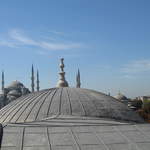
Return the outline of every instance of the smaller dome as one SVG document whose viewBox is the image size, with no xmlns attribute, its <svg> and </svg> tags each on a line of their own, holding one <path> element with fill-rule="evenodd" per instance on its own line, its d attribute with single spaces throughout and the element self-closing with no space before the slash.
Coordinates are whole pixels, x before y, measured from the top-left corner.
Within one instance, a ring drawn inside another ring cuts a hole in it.
<svg viewBox="0 0 150 150">
<path fill-rule="evenodd" d="M 128 98 L 126 96 L 119 92 L 118 95 L 115 96 L 116 99 L 121 100 L 128 100 Z"/>
<path fill-rule="evenodd" d="M 21 93 L 19 91 L 15 90 L 12 90 L 7 94 L 10 95 L 17 97 L 21 96 Z"/>
<path fill-rule="evenodd" d="M 11 95 L 7 95 L 7 99 L 9 103 L 10 102 L 16 99 L 16 96 Z"/>
<path fill-rule="evenodd" d="M 10 89 L 14 88 L 18 88 L 23 87 L 25 86 L 20 82 L 16 80 L 17 81 L 13 81 L 7 88 L 12 88 Z"/>
</svg>

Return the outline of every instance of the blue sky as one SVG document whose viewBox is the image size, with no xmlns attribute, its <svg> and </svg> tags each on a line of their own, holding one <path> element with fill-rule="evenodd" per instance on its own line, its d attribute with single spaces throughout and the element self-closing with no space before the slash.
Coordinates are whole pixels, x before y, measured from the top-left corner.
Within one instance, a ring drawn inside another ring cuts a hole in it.
<svg viewBox="0 0 150 150">
<path fill-rule="evenodd" d="M 112 96 L 117 94 L 119 90 L 126 95 L 130 97 L 133 97 L 141 95 L 149 95 L 150 91 L 150 16 L 150 0 L 64 0 L 1 0 L 0 3 L 0 57 L 0 69 L 5 71 L 6 86 L 13 80 L 19 80 L 24 83 L 27 87 L 30 87 L 30 76 L 32 62 L 34 64 L 35 70 L 38 68 L 40 73 L 40 85 L 42 89 L 47 88 L 54 87 L 58 79 L 59 66 L 59 58 L 64 57 L 65 59 L 65 64 L 66 78 L 71 86 L 75 86 L 75 77 L 78 67 L 81 72 L 81 77 L 82 87 L 96 90 L 107 93 L 110 92 Z"/>
</svg>

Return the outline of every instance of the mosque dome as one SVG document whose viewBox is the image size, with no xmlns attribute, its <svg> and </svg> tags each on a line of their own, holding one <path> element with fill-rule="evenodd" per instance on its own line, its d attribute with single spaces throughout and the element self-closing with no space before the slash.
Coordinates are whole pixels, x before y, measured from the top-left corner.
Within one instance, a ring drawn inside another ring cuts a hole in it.
<svg viewBox="0 0 150 150">
<path fill-rule="evenodd" d="M 115 97 L 116 99 L 121 100 L 128 100 L 128 98 L 126 96 L 119 92 Z"/>
<path fill-rule="evenodd" d="M 109 118 L 123 120 L 133 121 L 137 121 L 139 122 L 143 120 L 136 114 L 136 113 L 132 111 L 125 105 L 119 101 L 114 98 L 99 92 L 91 90 L 78 88 L 60 87 L 62 88 L 55 88 L 43 90 L 42 91 L 29 94 L 27 96 L 23 96 L 19 98 L 15 101 L 7 105 L 7 106 L 0 110 L 0 122 L 13 122 L 11 123 L 28 122 L 45 120 L 47 119 L 56 116 L 69 116 L 94 117 Z"/>
<path fill-rule="evenodd" d="M 6 87 L 9 89 L 14 89 L 24 87 L 24 85 L 20 82 L 16 80 L 17 81 L 13 81 L 9 86 Z"/>
<path fill-rule="evenodd" d="M 17 90 L 10 90 L 12 91 L 8 92 L 8 95 L 12 95 L 13 96 L 18 97 L 22 95 L 22 93 Z"/>
</svg>

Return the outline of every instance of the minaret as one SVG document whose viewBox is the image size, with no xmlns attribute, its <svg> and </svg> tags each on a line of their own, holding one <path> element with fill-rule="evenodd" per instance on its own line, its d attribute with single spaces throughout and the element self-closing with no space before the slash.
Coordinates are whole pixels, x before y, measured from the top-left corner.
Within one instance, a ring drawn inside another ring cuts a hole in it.
<svg viewBox="0 0 150 150">
<path fill-rule="evenodd" d="M 76 87 L 79 88 L 81 87 L 80 74 L 79 68 L 78 71 L 76 78 Z"/>
<path fill-rule="evenodd" d="M 57 87 L 68 87 L 69 86 L 67 81 L 65 79 L 65 75 L 64 68 L 65 66 L 63 62 L 64 60 L 64 58 L 59 59 L 61 60 L 60 67 L 61 72 L 59 73 L 60 77 L 60 78 L 56 86 Z"/>
<path fill-rule="evenodd" d="M 4 71 L 2 71 L 2 85 L 1 90 L 4 91 Z"/>
<path fill-rule="evenodd" d="M 34 91 L 34 68 L 32 63 L 32 65 L 31 78 L 31 87 L 33 93 Z"/>
<path fill-rule="evenodd" d="M 39 71 L 37 69 L 37 90 L 38 92 L 40 88 L 39 85 Z"/>
</svg>

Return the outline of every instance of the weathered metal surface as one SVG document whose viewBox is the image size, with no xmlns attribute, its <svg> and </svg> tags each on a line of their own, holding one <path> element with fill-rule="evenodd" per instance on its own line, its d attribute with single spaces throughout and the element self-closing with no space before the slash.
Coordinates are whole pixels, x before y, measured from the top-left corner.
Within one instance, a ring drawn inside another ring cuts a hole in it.
<svg viewBox="0 0 150 150">
<path fill-rule="evenodd" d="M 82 116 L 95 117 L 108 118 L 112 118 L 122 120 L 136 121 L 141 122 L 143 121 L 136 113 L 132 111 L 125 105 L 119 101 L 118 101 L 114 98 L 109 96 L 102 93 L 91 90 L 84 89 L 78 88 L 71 88 L 65 87 L 63 88 L 56 88 L 45 90 L 38 92 L 32 93 L 26 96 L 21 97 L 17 100 L 7 105 L 7 106 L 0 110 L 0 122 L 2 123 L 11 122 L 15 123 L 16 122 L 28 122 L 41 120 L 45 119 L 54 115 L 61 115 Z"/>
</svg>

